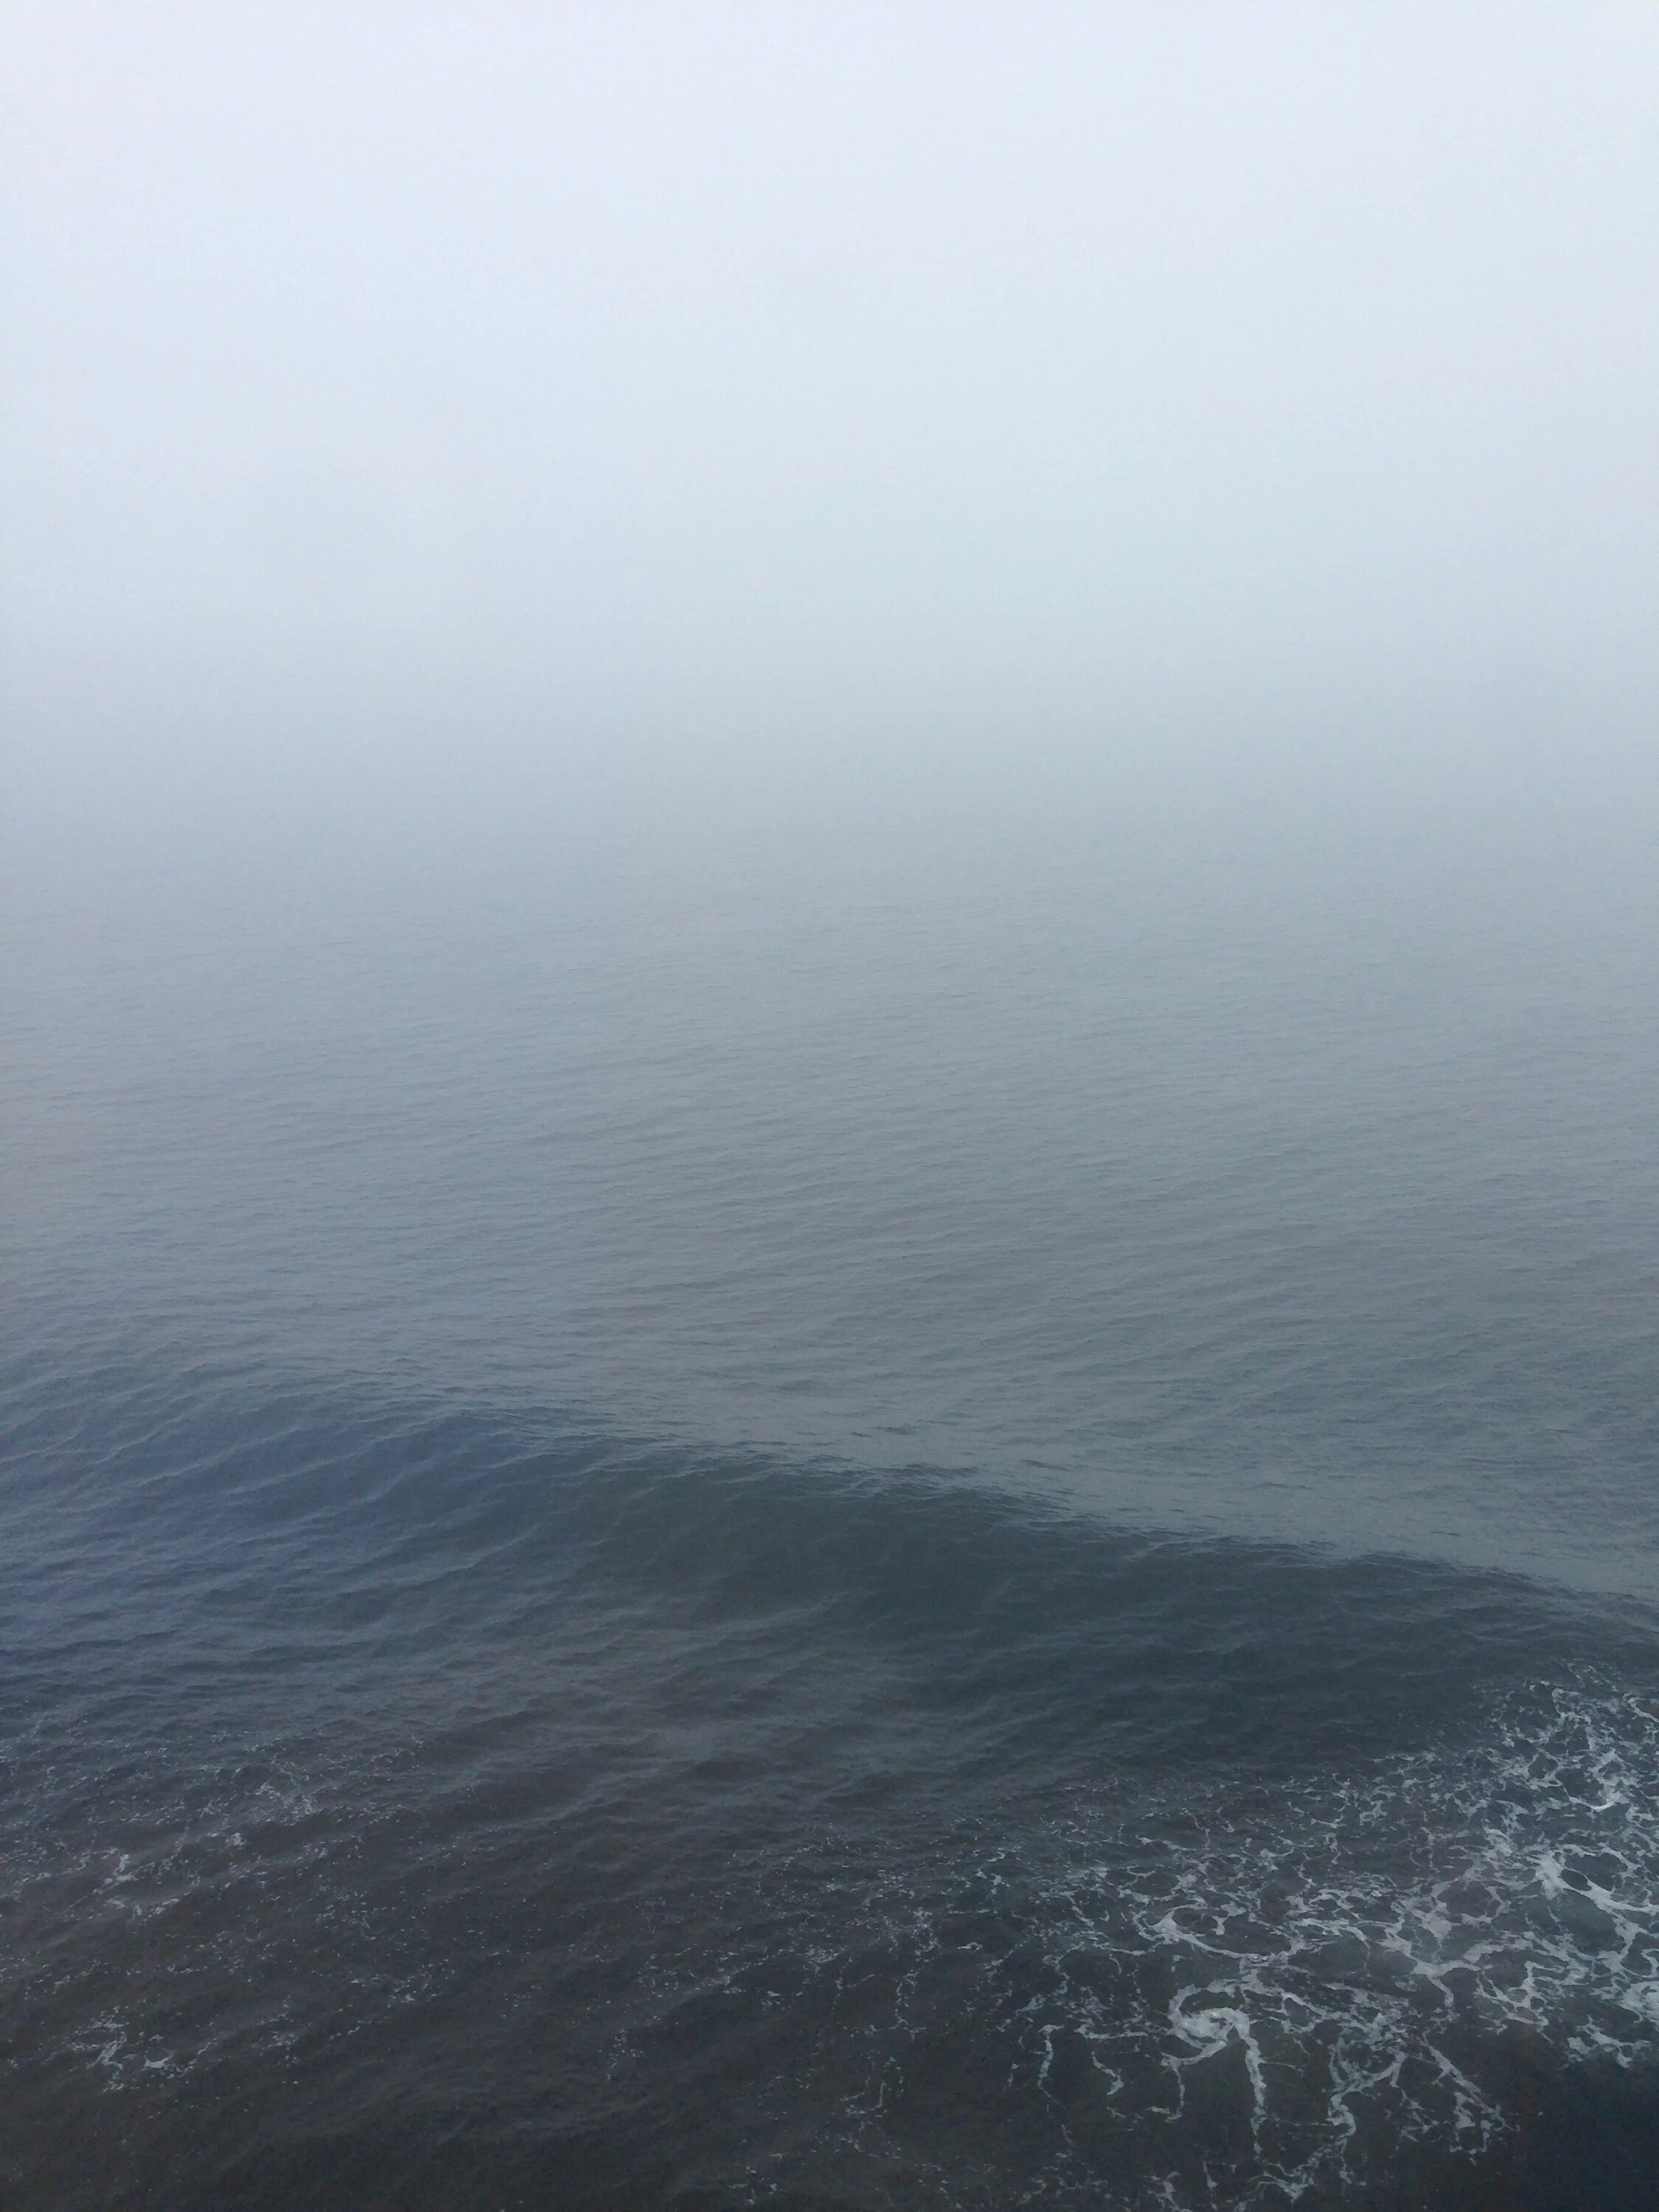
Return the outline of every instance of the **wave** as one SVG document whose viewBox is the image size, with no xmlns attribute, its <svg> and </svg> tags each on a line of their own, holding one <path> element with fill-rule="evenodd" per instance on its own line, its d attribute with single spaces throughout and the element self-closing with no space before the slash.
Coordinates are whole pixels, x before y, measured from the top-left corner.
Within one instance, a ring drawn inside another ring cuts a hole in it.
<svg viewBox="0 0 1659 2212">
<path fill-rule="evenodd" d="M 375 1402 L 213 1371 L 81 1370 L 16 1365 L 0 1390 L 16 1439 L 3 1528 L 18 1571 L 1 1675 L 9 1786 L 0 1825 L 8 1910 L 12 2186 L 41 2207 L 83 2202 L 88 2156 L 103 2158 L 113 2202 L 285 2203 L 426 2205 L 465 2203 L 1221 2206 L 1641 2203 L 1659 2142 L 1659 1635 L 1650 1614 L 1451 1566 L 1132 1534 L 1012 1498 L 958 1472 L 873 1474 L 619 1439 L 577 1419 Z"/>
</svg>

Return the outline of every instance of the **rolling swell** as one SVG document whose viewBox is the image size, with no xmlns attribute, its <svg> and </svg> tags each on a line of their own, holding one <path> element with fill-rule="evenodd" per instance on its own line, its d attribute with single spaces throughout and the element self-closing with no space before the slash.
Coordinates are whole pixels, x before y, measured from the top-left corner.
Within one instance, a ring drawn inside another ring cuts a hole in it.
<svg viewBox="0 0 1659 2212">
<path fill-rule="evenodd" d="M 8 2178 L 19 2202 L 80 2203 L 90 2155 L 118 2204 L 942 2204 L 1640 2203 L 1656 2142 L 1650 2071 L 1659 2036 L 1659 1739 L 1652 1623 L 1494 1574 L 1125 1534 L 933 1470 L 883 1476 L 621 1441 L 585 1426 L 150 1369 L 75 1376 L 46 1361 L 7 1378 L 14 1458 L 3 1524 L 15 1575 L 4 1648 Z"/>
</svg>

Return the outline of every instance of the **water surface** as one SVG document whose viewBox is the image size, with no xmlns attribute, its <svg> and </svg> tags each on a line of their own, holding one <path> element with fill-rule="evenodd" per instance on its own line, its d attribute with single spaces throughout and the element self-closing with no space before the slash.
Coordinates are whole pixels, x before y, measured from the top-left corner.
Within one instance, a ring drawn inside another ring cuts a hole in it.
<svg viewBox="0 0 1659 2212">
<path fill-rule="evenodd" d="M 948 854 L 869 845 L 627 868 L 216 887 L 14 902 L 6 1008 L 4 1863 L 9 2185 L 31 2206 L 1639 2204 L 1659 2169 L 1658 1487 L 1652 1480 L 1659 941 L 1640 871 L 1366 838 L 1144 849 L 1127 834 L 1005 840 L 990 826 Z"/>
</svg>

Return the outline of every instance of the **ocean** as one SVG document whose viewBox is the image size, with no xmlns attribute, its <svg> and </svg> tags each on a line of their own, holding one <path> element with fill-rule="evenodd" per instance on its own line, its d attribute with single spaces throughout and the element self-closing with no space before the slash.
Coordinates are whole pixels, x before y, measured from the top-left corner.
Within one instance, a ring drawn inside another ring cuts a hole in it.
<svg viewBox="0 0 1659 2212">
<path fill-rule="evenodd" d="M 1654 1415 L 1659 1251 L 1659 897 L 1624 847 L 1427 836 L 1358 819 L 1231 831 L 1223 809 L 1193 839 L 979 828 L 905 853 L 854 836 L 585 868 L 270 866 L 228 884 L 175 873 L 11 900 L 5 997 L 0 1863 L 3 2194 L 27 2212 L 728 2208 L 1529 2208 L 1659 2206 L 1659 1521 Z"/>
</svg>

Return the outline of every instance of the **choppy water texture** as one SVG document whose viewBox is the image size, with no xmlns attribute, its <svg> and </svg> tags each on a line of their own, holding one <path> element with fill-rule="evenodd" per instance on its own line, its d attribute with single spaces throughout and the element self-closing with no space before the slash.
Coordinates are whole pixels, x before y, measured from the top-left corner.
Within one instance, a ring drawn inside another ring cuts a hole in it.
<svg viewBox="0 0 1659 2212">
<path fill-rule="evenodd" d="M 1304 872 L 1291 892 L 1066 885 L 987 881 L 954 905 L 859 884 L 409 916 L 123 927 L 60 915 L 13 931 L 3 1423 L 3 2173 L 20 2206 L 284 2207 L 1635 2207 L 1659 2203 L 1659 1508 L 1652 1440 L 1659 1026 L 1646 908 L 1603 885 L 1509 903 L 1432 875 L 1398 895 Z"/>
</svg>

